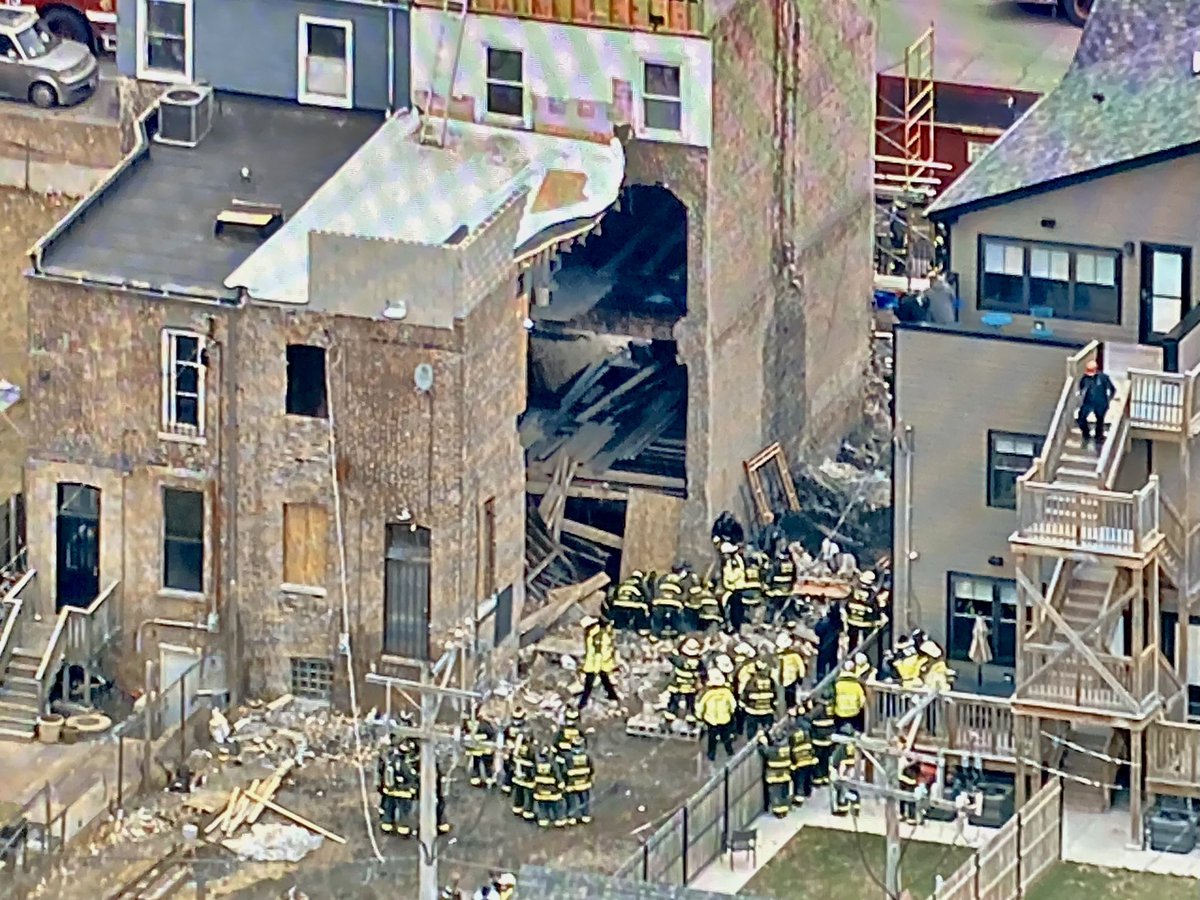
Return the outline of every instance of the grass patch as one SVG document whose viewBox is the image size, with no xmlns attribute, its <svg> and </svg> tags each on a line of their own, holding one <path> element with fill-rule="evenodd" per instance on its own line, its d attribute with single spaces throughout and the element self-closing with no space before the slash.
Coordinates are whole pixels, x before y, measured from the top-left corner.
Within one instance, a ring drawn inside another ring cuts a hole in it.
<svg viewBox="0 0 1200 900">
<path fill-rule="evenodd" d="M 884 875 L 885 839 L 880 836 L 805 827 L 757 874 L 744 890 L 748 895 L 793 900 L 858 900 L 882 896 L 881 883 Z M 903 886 L 919 899 L 932 894 L 936 874 L 949 875 L 971 855 L 970 848 L 913 841 L 906 843 L 902 863 Z"/>
<path fill-rule="evenodd" d="M 1200 894 L 1200 883 L 1193 879 L 1104 868 L 1060 862 L 1036 883 L 1026 896 L 1026 900 L 1195 900 Z"/>
</svg>

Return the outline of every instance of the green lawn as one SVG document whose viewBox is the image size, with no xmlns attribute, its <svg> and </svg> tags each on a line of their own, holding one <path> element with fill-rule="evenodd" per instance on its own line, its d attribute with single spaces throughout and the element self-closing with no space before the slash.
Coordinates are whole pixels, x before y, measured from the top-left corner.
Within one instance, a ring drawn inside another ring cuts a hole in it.
<svg viewBox="0 0 1200 900">
<path fill-rule="evenodd" d="M 868 900 L 883 896 L 883 889 L 874 879 L 883 880 L 885 843 L 881 836 L 806 827 L 754 877 L 744 890 L 747 895 L 794 900 Z M 971 854 L 971 849 L 920 842 L 907 843 L 902 862 L 903 886 L 911 890 L 915 898 L 926 898 L 932 893 L 935 874 L 949 875 Z M 1164 896 L 1156 900 L 1175 900 Z"/>
<path fill-rule="evenodd" d="M 1061 862 L 1049 871 L 1026 896 L 1026 900 L 1196 900 L 1200 895 L 1200 882 L 1190 879 L 1086 866 Z"/>
</svg>

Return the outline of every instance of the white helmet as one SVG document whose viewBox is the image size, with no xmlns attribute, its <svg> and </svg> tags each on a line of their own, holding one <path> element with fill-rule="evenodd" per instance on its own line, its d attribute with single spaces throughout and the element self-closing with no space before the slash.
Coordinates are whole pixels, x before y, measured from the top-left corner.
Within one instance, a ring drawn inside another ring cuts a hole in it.
<svg viewBox="0 0 1200 900">
<path fill-rule="evenodd" d="M 719 551 L 723 554 L 732 554 L 736 552 L 738 548 L 737 545 L 727 541 L 719 544 Z"/>
<path fill-rule="evenodd" d="M 510 873 L 503 873 L 497 878 L 496 883 L 499 887 L 516 887 L 516 878 Z"/>
<path fill-rule="evenodd" d="M 939 659 L 942 655 L 942 650 L 933 640 L 926 640 L 921 645 L 919 649 L 920 653 L 932 659 Z"/>
<path fill-rule="evenodd" d="M 775 647 L 779 650 L 787 650 L 793 646 L 793 640 L 790 634 L 784 633 L 780 633 L 775 640 Z"/>
<path fill-rule="evenodd" d="M 714 687 L 726 685 L 726 675 L 721 671 L 717 670 L 709 671 L 708 678 L 708 684 Z"/>
<path fill-rule="evenodd" d="M 597 617 L 589 615 L 585 615 L 580 621 L 580 624 L 584 630 L 586 630 L 599 622 Z"/>
<path fill-rule="evenodd" d="M 876 581 L 876 573 L 870 569 L 861 573 L 859 577 L 860 583 L 864 585 L 873 585 Z"/>
<path fill-rule="evenodd" d="M 756 654 L 754 648 L 749 644 L 743 641 L 737 644 L 734 648 L 734 654 L 745 658 L 753 658 Z"/>
<path fill-rule="evenodd" d="M 714 662 L 715 670 L 726 675 L 734 673 L 734 665 L 732 660 L 727 654 L 720 654 L 715 658 Z"/>
<path fill-rule="evenodd" d="M 855 664 L 853 660 L 847 659 L 843 664 L 842 668 L 844 672 L 853 673 L 855 670 Z"/>
<path fill-rule="evenodd" d="M 692 656 L 699 654 L 701 648 L 699 642 L 694 638 L 688 637 L 682 644 L 680 648 L 680 652 L 685 655 Z"/>
<path fill-rule="evenodd" d="M 855 666 L 860 667 L 864 665 L 869 665 L 869 661 L 865 653 L 861 652 L 857 652 L 853 659 Z"/>
</svg>

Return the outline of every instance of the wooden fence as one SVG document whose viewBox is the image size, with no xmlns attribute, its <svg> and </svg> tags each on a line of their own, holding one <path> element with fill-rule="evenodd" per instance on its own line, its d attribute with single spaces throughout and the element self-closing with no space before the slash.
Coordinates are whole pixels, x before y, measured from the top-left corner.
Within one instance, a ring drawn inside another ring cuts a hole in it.
<svg viewBox="0 0 1200 900">
<path fill-rule="evenodd" d="M 1061 858 L 1062 795 L 1061 780 L 1055 779 L 1047 784 L 981 848 L 957 870 L 939 884 L 930 900 L 1020 900 L 1043 874 Z"/>
</svg>

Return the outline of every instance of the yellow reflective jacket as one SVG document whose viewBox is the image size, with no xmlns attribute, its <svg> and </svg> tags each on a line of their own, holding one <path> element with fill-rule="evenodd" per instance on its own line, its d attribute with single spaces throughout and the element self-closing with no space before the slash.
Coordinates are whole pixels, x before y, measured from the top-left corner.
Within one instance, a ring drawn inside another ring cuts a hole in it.
<svg viewBox="0 0 1200 900">
<path fill-rule="evenodd" d="M 834 693 L 833 714 L 839 718 L 850 718 L 857 715 L 864 708 L 866 701 L 865 693 L 860 682 L 850 674 L 846 673 L 839 676 L 834 683 Z"/>
<path fill-rule="evenodd" d="M 707 725 L 717 727 L 727 725 L 732 721 L 736 707 L 736 699 L 728 686 L 708 687 L 699 697 L 696 707 L 696 713 L 699 719 Z"/>
<path fill-rule="evenodd" d="M 584 635 L 585 655 L 582 669 L 584 673 L 612 673 L 615 668 L 615 647 L 612 626 L 596 624 L 592 626 Z"/>
<path fill-rule="evenodd" d="M 801 654 L 794 650 L 786 650 L 779 655 L 778 662 L 778 675 L 781 686 L 789 687 L 804 677 L 806 668 L 804 660 Z"/>
</svg>

